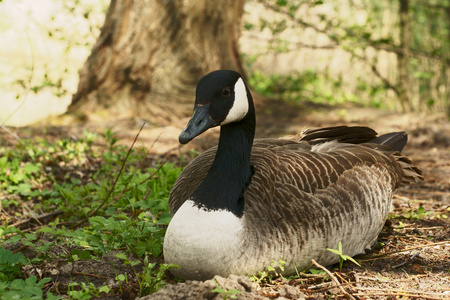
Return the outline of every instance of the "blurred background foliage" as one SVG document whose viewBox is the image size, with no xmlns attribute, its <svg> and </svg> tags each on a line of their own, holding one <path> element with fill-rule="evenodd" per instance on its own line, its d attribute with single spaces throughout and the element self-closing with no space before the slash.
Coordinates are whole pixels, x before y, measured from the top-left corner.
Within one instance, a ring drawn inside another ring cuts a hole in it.
<svg viewBox="0 0 450 300">
<path fill-rule="evenodd" d="M 328 104 L 348 104 L 417 112 L 450 114 L 450 0 L 407 0 L 385 1 L 359 0 L 248 0 L 245 6 L 240 43 L 241 55 L 245 64 L 248 80 L 254 90 L 264 95 L 292 102 L 316 102 Z M 70 103 L 72 95 L 76 90 L 80 70 L 98 36 L 110 1 L 67 0 L 63 1 L 47 0 L 2 0 L 0 4 L 0 38 L 3 42 L 0 46 L 0 92 L 2 96 L 0 103 L 0 124 L 24 125 L 39 121 L 38 108 L 45 107 L 46 113 L 56 115 L 62 113 Z"/>
<path fill-rule="evenodd" d="M 291 101 L 306 101 L 333 103 L 341 103 L 348 102 L 360 105 L 429 113 L 444 112 L 450 116 L 449 98 L 450 89 L 450 1 L 444 0 L 427 1 L 415 0 L 382 1 L 362 0 L 309 0 L 301 1 L 279 0 L 256 0 L 249 3 L 244 18 L 243 44 L 250 44 L 242 50 L 251 76 L 250 82 L 257 91 L 273 96 L 280 95 L 284 99 Z M 259 45 L 259 52 L 254 50 L 254 44 Z M 272 13 L 259 13 L 260 10 Z M 405 64 L 400 63 L 403 58 Z"/>
</svg>

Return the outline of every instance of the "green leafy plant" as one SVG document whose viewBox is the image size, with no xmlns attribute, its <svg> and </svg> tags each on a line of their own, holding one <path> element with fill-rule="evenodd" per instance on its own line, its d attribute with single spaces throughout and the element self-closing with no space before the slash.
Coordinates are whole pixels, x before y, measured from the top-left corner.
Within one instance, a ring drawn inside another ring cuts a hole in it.
<svg viewBox="0 0 450 300">
<path fill-rule="evenodd" d="M 426 211 L 424 207 L 421 204 L 417 209 L 417 210 L 412 209 L 408 211 L 404 211 L 400 214 L 397 213 L 388 215 L 391 218 L 400 219 L 421 220 L 427 217 L 432 215 L 434 213 L 431 211 Z M 401 221 L 399 227 L 403 227 L 403 223 Z"/>
<path fill-rule="evenodd" d="M 419 220 L 423 219 L 427 216 L 433 213 L 432 211 L 426 211 L 424 207 L 420 205 L 417 209 L 416 211 L 415 211 L 411 209 L 410 211 L 403 214 L 403 217 L 408 219 Z"/>
<path fill-rule="evenodd" d="M 38 300 L 43 299 L 43 293 L 42 289 L 46 283 L 50 282 L 52 278 L 44 278 L 37 282 L 37 276 L 32 276 L 25 279 L 16 279 L 11 282 L 0 281 L 0 298 L 5 300 L 20 299 L 34 299 Z M 47 292 L 46 297 L 48 299 L 60 299 L 61 297 L 56 296 L 49 292 Z"/>
<path fill-rule="evenodd" d="M 159 264 L 159 268 L 156 268 L 157 263 L 148 263 L 148 256 L 145 256 L 143 264 L 144 264 L 142 273 L 138 274 L 134 267 L 139 264 L 141 264 L 141 261 L 135 260 L 131 260 L 123 253 L 119 253 L 114 255 L 123 260 L 125 265 L 126 264 L 131 266 L 138 280 L 140 291 L 141 296 L 147 295 L 155 292 L 162 288 L 166 283 L 163 279 L 165 272 L 171 268 L 178 268 L 179 266 L 172 264 Z M 127 278 L 122 275 L 122 282 Z"/>
<path fill-rule="evenodd" d="M 284 271 L 284 265 L 287 263 L 282 259 L 280 258 L 278 262 L 274 261 L 271 261 L 271 265 L 267 266 L 267 271 L 261 271 L 256 275 L 251 276 L 250 279 L 255 282 L 259 283 L 263 283 L 268 281 L 271 282 L 274 277 L 278 277 L 282 274 L 280 273 Z"/>
<path fill-rule="evenodd" d="M 83 282 L 77 283 L 79 282 L 72 282 L 68 284 L 68 293 L 67 291 L 68 296 L 72 299 L 90 299 L 93 297 L 100 297 L 103 295 L 101 294 L 106 294 L 110 292 L 110 288 L 106 285 L 101 286 L 97 287 L 93 284 L 89 282 L 87 283 Z"/>
<path fill-rule="evenodd" d="M 236 299 L 238 294 L 239 294 L 242 292 L 236 289 L 231 289 L 227 290 L 223 288 L 219 285 L 215 279 L 213 279 L 213 281 L 216 286 L 216 288 L 212 290 L 211 291 L 211 292 L 220 294 L 223 300 L 230 299 Z"/>
<path fill-rule="evenodd" d="M 326 272 L 320 269 L 309 269 L 309 271 L 311 274 L 320 275 L 326 275 Z"/>
<path fill-rule="evenodd" d="M 21 269 L 22 266 L 29 264 L 29 260 L 19 252 L 20 253 L 14 253 L 11 251 L 0 247 L 0 281 L 8 281 L 14 278 L 14 277 L 22 274 Z"/>
<path fill-rule="evenodd" d="M 51 142 L 38 137 L 33 140 L 21 140 L 13 147 L 0 147 L 0 184 L 3 191 L 9 191 L 2 199 L 2 209 L 8 212 L 7 216 L 17 216 L 17 209 L 27 201 L 27 209 L 34 218 L 42 214 L 50 214 L 53 218 L 35 229 L 27 232 L 21 231 L 19 227 L 8 225 L 9 220 L 0 226 L 0 243 L 4 245 L 18 243 L 35 250 L 36 256 L 28 259 L 19 253 L 15 254 L 8 250 L 0 247 L 0 299 L 22 283 L 24 275 L 21 271 L 23 266 L 31 264 L 36 265 L 44 264 L 56 259 L 64 259 L 68 262 L 75 263 L 81 260 L 89 260 L 98 259 L 112 251 L 120 251 L 124 257 L 136 257 L 136 260 L 124 260 L 124 264 L 129 264 L 133 267 L 140 263 L 143 267 L 132 276 L 128 274 L 116 274 L 115 278 L 123 288 L 134 289 L 138 286 L 140 295 L 146 295 L 159 289 L 165 284 L 164 275 L 167 270 L 177 266 L 149 263 L 150 257 L 156 258 L 162 254 L 162 248 L 165 231 L 170 219 L 168 199 L 171 188 L 182 169 L 182 163 L 162 162 L 154 166 L 155 162 L 146 158 L 148 150 L 142 147 L 130 148 L 120 144 L 116 133 L 109 129 L 102 134 L 98 134 L 86 131 L 78 138 L 62 138 Z M 74 299 L 85 299 L 113 293 L 107 286 L 96 286 L 88 282 L 72 282 L 67 291 L 68 296 Z M 55 251 L 56 248 L 64 248 L 68 251 Z M 42 286 L 37 283 L 33 288 Z"/>
<path fill-rule="evenodd" d="M 11 194 L 19 194 L 25 196 L 29 196 L 33 185 L 33 179 L 35 178 L 35 174 L 39 172 L 42 167 L 40 163 L 30 163 L 22 162 L 19 158 L 6 155 L 0 158 L 0 189 L 7 191 Z M 7 205 L 13 202 L 5 202 L 6 206 Z"/>
<path fill-rule="evenodd" d="M 341 241 L 339 241 L 338 245 L 338 249 L 333 249 L 327 248 L 327 250 L 338 255 L 339 255 L 339 268 L 342 269 L 343 262 L 346 260 L 349 260 L 357 265 L 361 267 L 361 266 L 356 260 L 349 256 L 343 254 L 342 245 Z"/>
</svg>

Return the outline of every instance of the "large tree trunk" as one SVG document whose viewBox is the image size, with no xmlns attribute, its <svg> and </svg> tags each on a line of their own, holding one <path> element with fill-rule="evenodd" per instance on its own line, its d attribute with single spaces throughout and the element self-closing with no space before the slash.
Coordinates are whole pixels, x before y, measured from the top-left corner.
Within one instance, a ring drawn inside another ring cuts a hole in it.
<svg viewBox="0 0 450 300">
<path fill-rule="evenodd" d="M 223 0 L 112 0 L 99 38 L 81 72 L 78 90 L 74 96 L 69 111 L 79 113 L 88 117 L 92 113 L 98 113 L 116 118 L 121 117 L 136 116 L 147 120 L 152 123 L 163 124 L 192 111 L 195 87 L 199 78 L 206 73 L 218 69 L 233 69 L 243 73 L 238 47 L 243 12 L 244 0 L 233 1 Z"/>
</svg>

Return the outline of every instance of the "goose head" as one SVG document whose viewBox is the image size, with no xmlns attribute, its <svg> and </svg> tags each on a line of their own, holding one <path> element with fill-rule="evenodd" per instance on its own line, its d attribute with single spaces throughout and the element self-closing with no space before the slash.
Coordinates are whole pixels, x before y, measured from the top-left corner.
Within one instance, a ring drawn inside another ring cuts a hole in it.
<svg viewBox="0 0 450 300">
<path fill-rule="evenodd" d="M 182 145 L 187 143 L 210 128 L 218 126 L 222 126 L 233 123 L 237 123 L 251 116 L 254 118 L 254 109 L 252 97 L 244 81 L 239 73 L 231 70 L 219 70 L 210 73 L 202 77 L 197 85 L 194 112 L 187 126 L 182 132 L 179 137 L 179 141 Z"/>
</svg>

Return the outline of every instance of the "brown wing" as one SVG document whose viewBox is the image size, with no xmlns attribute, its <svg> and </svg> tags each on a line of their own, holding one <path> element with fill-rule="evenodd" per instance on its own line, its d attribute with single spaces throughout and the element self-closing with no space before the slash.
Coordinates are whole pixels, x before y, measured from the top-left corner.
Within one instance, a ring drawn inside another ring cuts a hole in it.
<svg viewBox="0 0 450 300">
<path fill-rule="evenodd" d="M 170 193 L 169 200 L 169 207 L 172 217 L 178 209 L 188 198 L 195 190 L 205 178 L 215 157 L 217 146 L 215 146 L 207 150 L 191 161 L 185 169 L 181 173 L 174 185 Z M 305 142 L 299 143 L 290 139 L 258 139 L 254 141 L 253 150 L 261 148 L 262 149 L 267 149 L 291 145 L 296 145 L 297 148 L 311 149 L 310 148 L 309 144 Z M 266 169 L 270 169 L 270 165 L 268 165 Z M 259 162 L 264 165 L 264 161 Z"/>
<path fill-rule="evenodd" d="M 297 141 L 298 137 L 288 139 L 259 139 L 255 140 L 252 151 L 251 164 L 256 170 L 246 194 L 255 195 L 249 198 L 255 199 L 263 197 L 260 192 L 275 198 L 274 189 L 279 185 L 288 186 L 293 194 L 297 193 L 297 189 L 303 192 L 311 194 L 318 189 L 323 189 L 336 182 L 343 173 L 358 166 L 367 166 L 374 165 L 387 170 L 394 179 L 391 184 L 393 189 L 399 186 L 404 175 L 403 167 L 412 179 L 417 173 L 417 169 L 411 166 L 410 162 L 407 158 L 399 156 L 394 156 L 394 152 L 388 148 L 379 145 L 363 144 L 358 145 L 333 142 L 315 146 L 315 152 L 307 141 Z M 169 205 L 172 216 L 201 183 L 205 177 L 214 159 L 218 147 L 213 147 L 197 157 L 183 170 L 170 193 Z M 400 162 L 396 162 L 396 157 Z"/>
</svg>

